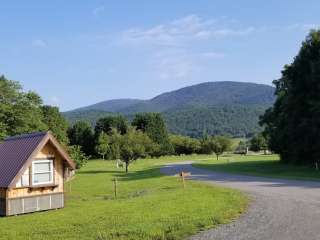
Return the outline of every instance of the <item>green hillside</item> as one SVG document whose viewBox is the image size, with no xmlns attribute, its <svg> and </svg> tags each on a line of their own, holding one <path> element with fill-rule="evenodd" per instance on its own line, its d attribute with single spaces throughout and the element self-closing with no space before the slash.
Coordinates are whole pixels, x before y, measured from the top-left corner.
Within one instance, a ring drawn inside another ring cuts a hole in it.
<svg viewBox="0 0 320 240">
<path fill-rule="evenodd" d="M 274 102 L 274 88 L 270 86 L 266 85 L 250 83 L 230 82 L 210 82 L 187 87 L 159 95 L 149 100 L 125 99 L 111 100 L 92 105 L 64 113 L 68 120 L 72 123 L 79 120 L 86 120 L 94 124 L 96 120 L 104 116 L 112 114 L 122 114 L 130 120 L 135 113 L 140 112 L 161 112 L 166 120 L 169 130 L 174 133 L 196 137 L 200 137 L 205 132 L 211 135 L 216 134 L 242 137 L 254 134 L 262 130 L 258 124 L 259 116 Z"/>
</svg>

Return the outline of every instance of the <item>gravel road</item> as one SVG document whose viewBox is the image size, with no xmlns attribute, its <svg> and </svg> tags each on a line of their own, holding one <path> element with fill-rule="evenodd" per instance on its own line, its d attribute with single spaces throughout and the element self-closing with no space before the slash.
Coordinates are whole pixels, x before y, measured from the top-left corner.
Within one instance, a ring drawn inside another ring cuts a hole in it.
<svg viewBox="0 0 320 240">
<path fill-rule="evenodd" d="M 191 162 L 183 162 L 178 164 L 170 164 L 161 169 L 162 173 L 169 175 L 174 175 L 181 171 L 191 172 L 191 179 L 205 182 L 241 190 L 249 194 L 253 200 L 250 205 L 248 211 L 237 220 L 229 224 L 223 225 L 211 230 L 203 232 L 191 237 L 190 240 L 275 240 L 320 240 L 320 182 L 302 181 L 288 180 L 221 173 L 211 171 L 192 167 Z"/>
</svg>

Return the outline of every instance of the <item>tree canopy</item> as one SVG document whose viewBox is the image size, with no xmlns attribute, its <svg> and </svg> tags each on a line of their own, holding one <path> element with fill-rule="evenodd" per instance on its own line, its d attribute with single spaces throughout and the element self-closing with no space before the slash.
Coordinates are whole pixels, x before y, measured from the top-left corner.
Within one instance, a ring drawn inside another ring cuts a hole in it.
<svg viewBox="0 0 320 240">
<path fill-rule="evenodd" d="M 261 120 L 261 124 L 265 126 L 265 134 L 268 134 L 270 148 L 275 152 L 280 154 L 282 161 L 300 164 L 312 164 L 320 160 L 320 72 L 320 31 L 313 30 L 306 38 L 292 64 L 285 66 L 280 79 L 274 81 L 276 88 L 275 94 L 277 98 L 273 107 L 267 110 Z"/>
<path fill-rule="evenodd" d="M 40 131 L 51 130 L 61 143 L 67 143 L 68 141 L 66 135 L 67 123 L 56 107 L 47 106 L 43 106 L 41 97 L 36 93 L 31 91 L 27 92 L 24 92 L 20 83 L 10 80 L 3 76 L 0 76 L 0 139 L 10 136 L 33 132 Z"/>
</svg>

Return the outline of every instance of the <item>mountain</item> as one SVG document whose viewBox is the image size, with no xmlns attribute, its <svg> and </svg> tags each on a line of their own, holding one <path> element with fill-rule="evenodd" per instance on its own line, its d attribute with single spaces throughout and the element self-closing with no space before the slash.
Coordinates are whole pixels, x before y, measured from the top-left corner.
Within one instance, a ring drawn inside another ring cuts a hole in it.
<svg viewBox="0 0 320 240">
<path fill-rule="evenodd" d="M 117 112 L 121 110 L 121 109 L 125 109 L 137 104 L 144 102 L 143 100 L 135 99 L 115 99 L 113 100 L 109 100 L 101 102 L 88 106 L 76 109 L 75 111 L 77 112 L 81 112 L 89 110 L 96 110 L 110 112 Z"/>
<path fill-rule="evenodd" d="M 64 113 L 71 123 L 81 119 L 87 120 L 94 123 L 98 119 L 103 116 L 118 113 L 122 114 L 131 119 L 136 112 L 161 112 L 165 118 L 167 122 L 169 130 L 174 133 L 199 137 L 205 131 L 209 134 L 228 134 L 234 136 L 242 136 L 254 134 L 261 130 L 258 124 L 259 116 L 264 112 L 266 108 L 270 107 L 274 101 L 274 88 L 270 86 L 261 84 L 237 82 L 208 82 L 182 88 L 177 90 L 161 94 L 149 100 L 129 99 L 119 99 L 106 101 Z"/>
</svg>

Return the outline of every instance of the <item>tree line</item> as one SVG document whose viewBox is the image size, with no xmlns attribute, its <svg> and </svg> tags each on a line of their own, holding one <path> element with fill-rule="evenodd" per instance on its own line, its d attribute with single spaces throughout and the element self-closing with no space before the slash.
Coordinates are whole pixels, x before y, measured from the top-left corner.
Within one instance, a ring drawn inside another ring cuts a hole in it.
<svg viewBox="0 0 320 240">
<path fill-rule="evenodd" d="M 94 126 L 85 121 L 78 121 L 70 127 L 57 107 L 43 104 L 41 97 L 34 92 L 27 92 L 23 91 L 22 86 L 17 82 L 9 80 L 2 76 L 0 78 L 0 140 L 10 136 L 33 132 L 51 130 L 54 135 L 65 147 L 71 156 L 76 162 L 78 169 L 82 166 L 91 158 L 101 157 L 104 159 L 118 159 L 124 162 L 127 170 L 130 164 L 138 158 L 152 157 L 152 158 L 166 155 L 197 154 L 215 154 L 218 159 L 221 154 L 226 151 L 231 150 L 232 143 L 231 138 L 224 136 L 210 136 L 205 134 L 199 139 L 186 136 L 169 134 L 165 121 L 160 113 L 141 113 L 135 114 L 130 122 L 123 115 L 112 115 L 100 118 Z"/>
</svg>

